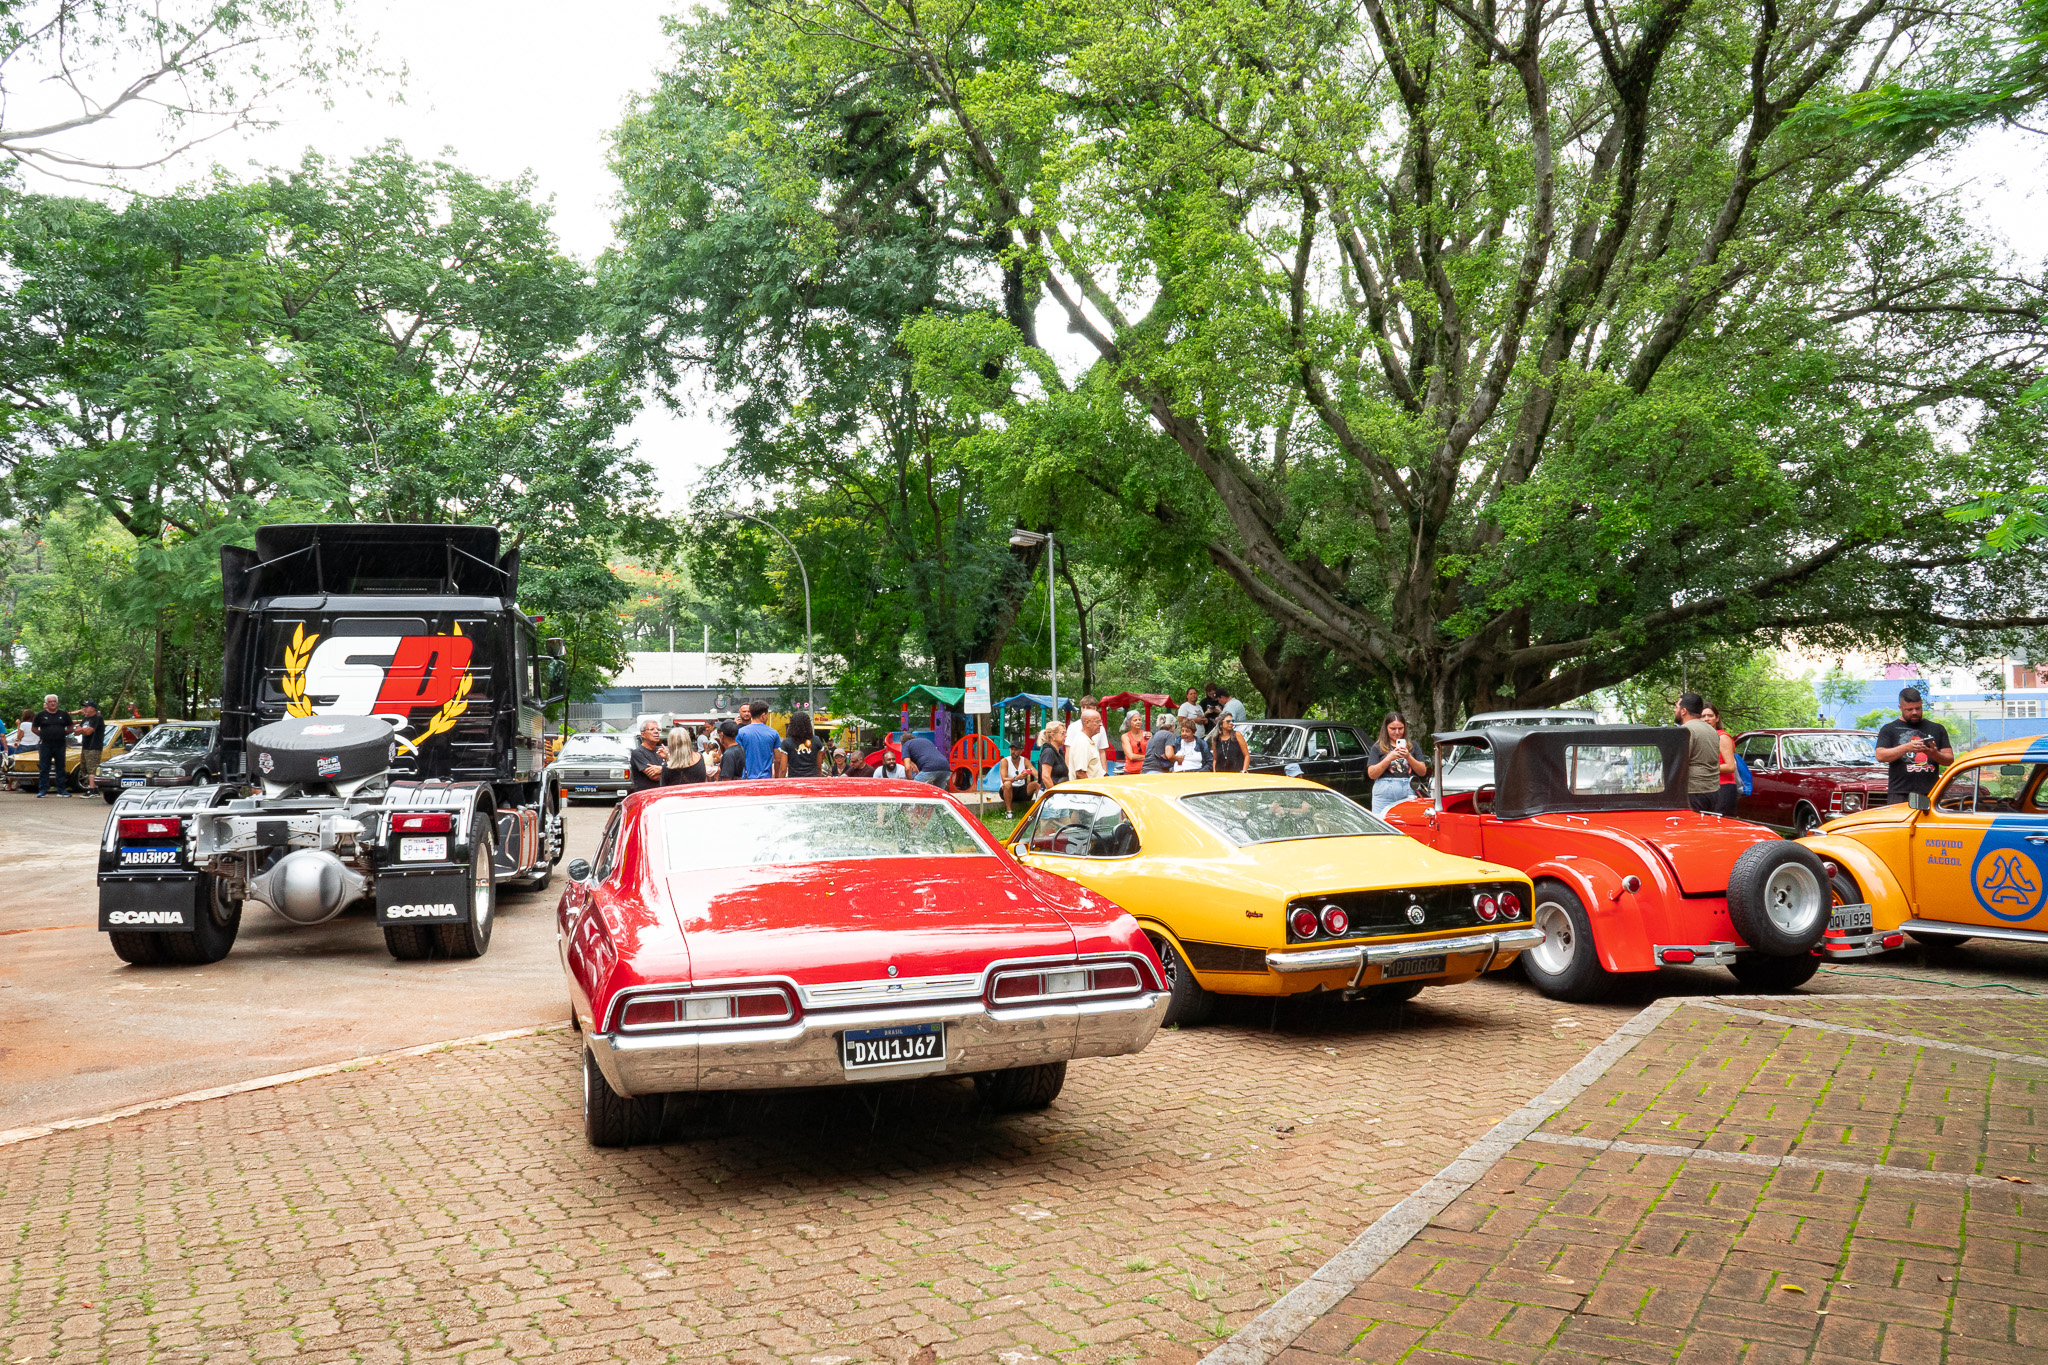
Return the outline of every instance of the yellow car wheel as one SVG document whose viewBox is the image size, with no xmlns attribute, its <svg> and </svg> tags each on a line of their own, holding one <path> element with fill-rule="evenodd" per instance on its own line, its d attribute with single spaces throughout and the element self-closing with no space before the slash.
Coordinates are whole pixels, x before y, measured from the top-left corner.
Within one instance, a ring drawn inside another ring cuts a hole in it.
<svg viewBox="0 0 2048 1365">
<path fill-rule="evenodd" d="M 1201 986 L 1172 941 L 1160 935 L 1149 935 L 1163 966 L 1170 994 L 1169 1005 L 1161 1027 L 1194 1027 L 1206 1021 L 1214 1009 L 1216 998 L 1214 994 Z"/>
</svg>

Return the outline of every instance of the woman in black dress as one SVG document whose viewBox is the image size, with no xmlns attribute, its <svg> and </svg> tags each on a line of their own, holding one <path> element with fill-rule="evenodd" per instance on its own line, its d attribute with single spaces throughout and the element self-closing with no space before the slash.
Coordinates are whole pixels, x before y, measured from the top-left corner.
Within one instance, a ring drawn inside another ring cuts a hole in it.
<svg viewBox="0 0 2048 1365">
<path fill-rule="evenodd" d="M 819 776 L 819 746 L 816 739 L 812 717 L 806 712 L 797 712 L 791 716 L 786 729 L 786 734 L 780 746 L 787 759 L 786 776 L 794 779 Z"/>
</svg>

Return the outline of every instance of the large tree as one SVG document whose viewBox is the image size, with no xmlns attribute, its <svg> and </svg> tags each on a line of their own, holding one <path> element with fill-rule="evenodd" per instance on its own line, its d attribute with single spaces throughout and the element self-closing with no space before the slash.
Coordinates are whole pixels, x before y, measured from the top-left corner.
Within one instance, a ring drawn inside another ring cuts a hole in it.
<svg viewBox="0 0 2048 1365">
<path fill-rule="evenodd" d="M 1806 633 L 1914 645 L 1947 628 L 2039 624 L 2031 569 L 1971 559 L 1968 535 L 1939 514 L 1973 488 L 2034 482 L 2009 443 L 1973 447 L 1957 433 L 2023 387 L 2043 355 L 2041 284 L 1998 259 L 1960 205 L 1914 179 L 1916 152 L 1826 119 L 1792 119 L 1802 102 L 1885 83 L 1929 83 L 2008 13 L 1810 0 L 1660 0 L 1623 7 L 1410 0 L 1033 5 L 957 0 L 799 0 L 701 19 L 682 33 L 695 119 L 753 180 L 749 207 L 801 248 L 763 289 L 794 289 L 897 236 L 894 219 L 916 209 L 956 252 L 903 341 L 916 358 L 919 389 L 967 431 L 951 450 L 1039 518 L 1124 524 L 1157 562 L 1198 556 L 1228 576 L 1272 623 L 1376 679 L 1423 725 L 1473 706 L 1557 704 L 1709 640 Z M 884 171 L 838 171 L 883 142 L 905 149 Z M 1073 344 L 1053 348 L 1033 328 L 1041 300 Z"/>
</svg>

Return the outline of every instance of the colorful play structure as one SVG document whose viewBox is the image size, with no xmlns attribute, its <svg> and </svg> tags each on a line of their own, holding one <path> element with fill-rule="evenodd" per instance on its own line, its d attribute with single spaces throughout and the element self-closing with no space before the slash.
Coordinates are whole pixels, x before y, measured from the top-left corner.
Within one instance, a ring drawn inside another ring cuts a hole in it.
<svg viewBox="0 0 2048 1365">
<path fill-rule="evenodd" d="M 965 699 L 965 689 L 918 683 L 896 699 L 899 725 L 887 738 L 886 745 L 896 746 L 915 733 L 947 748 L 954 769 L 956 789 L 997 790 L 997 765 L 1018 746 L 1028 747 L 1055 715 L 1070 719 L 1078 700 L 1024 691 L 994 702 L 991 715 L 964 717 L 970 728 L 956 737 L 952 732 L 955 716 Z M 1147 731 L 1151 730 L 1154 707 L 1170 706 L 1170 698 L 1162 694 L 1123 692 L 1101 699 L 1105 722 L 1113 736 L 1121 730 L 1108 713 L 1142 707 Z M 881 750 L 867 757 L 873 763 Z"/>
</svg>

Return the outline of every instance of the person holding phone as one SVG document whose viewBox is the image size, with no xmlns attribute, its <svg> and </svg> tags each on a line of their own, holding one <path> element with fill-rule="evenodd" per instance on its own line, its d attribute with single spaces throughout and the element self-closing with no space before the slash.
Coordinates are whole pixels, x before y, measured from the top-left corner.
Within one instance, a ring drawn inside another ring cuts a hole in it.
<svg viewBox="0 0 2048 1365">
<path fill-rule="evenodd" d="M 1388 712 L 1376 741 L 1367 750 L 1368 775 L 1372 780 L 1372 811 L 1376 816 L 1394 805 L 1413 796 L 1413 778 L 1429 772 L 1430 760 L 1420 751 L 1411 747 L 1406 719 L 1399 712 Z"/>
<path fill-rule="evenodd" d="M 1922 695 L 1910 686 L 1899 693 L 1900 717 L 1882 726 L 1875 740 L 1875 760 L 1888 765 L 1888 802 L 1904 802 L 1909 795 L 1930 793 L 1942 768 L 1954 762 L 1953 744 L 1944 726 L 1925 717 Z"/>
</svg>

